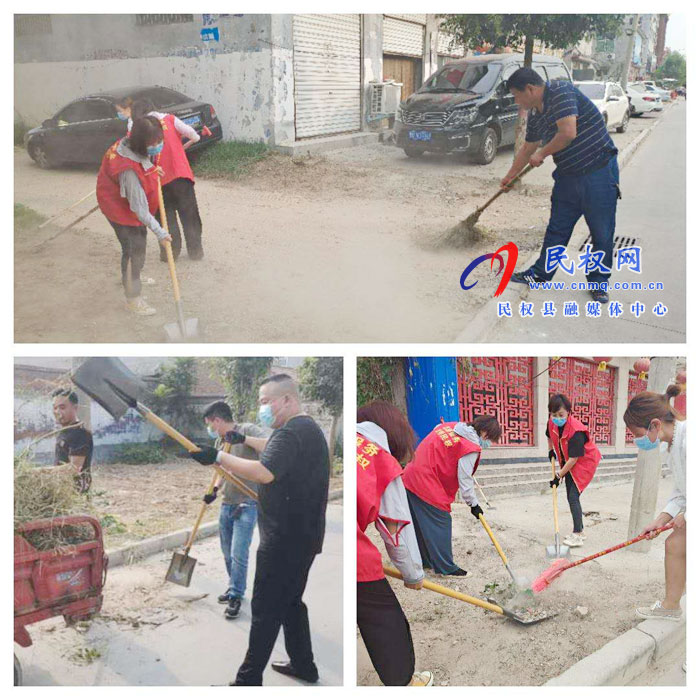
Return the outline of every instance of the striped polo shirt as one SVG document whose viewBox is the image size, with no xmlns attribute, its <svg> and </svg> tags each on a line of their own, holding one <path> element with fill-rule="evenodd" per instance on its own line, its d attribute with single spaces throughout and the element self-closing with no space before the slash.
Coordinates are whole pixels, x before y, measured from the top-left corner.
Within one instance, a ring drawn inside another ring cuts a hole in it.
<svg viewBox="0 0 700 700">
<path fill-rule="evenodd" d="M 576 116 L 577 136 L 567 147 L 553 155 L 558 175 L 584 175 L 603 167 L 618 152 L 609 134 L 601 113 L 591 100 L 570 82 L 559 80 L 545 83 L 542 114 L 533 108 L 528 115 L 526 141 L 549 143 L 557 133 L 557 120 L 572 115 Z"/>
</svg>

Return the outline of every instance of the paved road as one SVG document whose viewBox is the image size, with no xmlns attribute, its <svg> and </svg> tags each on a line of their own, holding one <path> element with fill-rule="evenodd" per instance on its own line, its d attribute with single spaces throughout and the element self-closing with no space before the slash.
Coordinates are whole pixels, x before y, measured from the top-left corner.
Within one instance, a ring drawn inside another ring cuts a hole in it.
<svg viewBox="0 0 700 700">
<path fill-rule="evenodd" d="M 623 315 L 617 318 L 585 318 L 585 303 L 591 299 L 586 291 L 532 291 L 526 299 L 535 303 L 535 318 L 520 318 L 517 309 L 518 301 L 513 302 L 514 317 L 495 321 L 481 341 L 490 342 L 685 342 L 686 292 L 685 196 L 686 182 L 686 105 L 682 102 L 666 110 L 663 117 L 639 148 L 621 174 L 623 198 L 619 203 L 616 236 L 636 239 L 636 245 L 642 246 L 642 275 L 626 270 L 613 273 L 613 282 L 663 283 L 663 291 L 610 290 L 610 300 L 623 303 Z M 576 300 L 583 315 L 577 318 L 562 318 L 563 302 Z M 542 318 L 540 311 L 544 301 L 555 301 L 557 313 L 556 318 Z M 559 271 L 554 280 L 566 282 L 585 282 L 585 278 L 579 270 L 573 278 Z M 637 319 L 630 308 L 638 300 L 646 306 L 645 312 Z M 651 312 L 658 301 L 668 308 L 668 313 L 661 318 Z M 496 318 L 496 299 L 489 303 Z M 578 251 L 569 249 L 569 257 L 577 257 Z"/>
<path fill-rule="evenodd" d="M 643 674 L 637 678 L 629 685 L 636 686 L 686 686 L 686 672 L 683 671 L 682 664 L 686 659 L 686 644 L 684 643 L 679 645 L 661 659 L 659 663 L 653 665 Z"/>
<path fill-rule="evenodd" d="M 250 618 L 249 600 L 244 601 L 241 617 L 235 621 L 225 621 L 222 606 L 217 604 L 216 597 L 225 587 L 226 579 L 217 537 L 211 537 L 195 545 L 192 554 L 197 560 L 191 587 L 185 588 L 162 583 L 172 553 L 166 551 L 135 564 L 108 571 L 103 614 L 84 632 L 67 628 L 61 619 L 48 620 L 28 628 L 35 644 L 27 649 L 14 648 L 23 666 L 24 685 L 225 685 L 233 678 L 247 647 Z M 343 685 L 342 627 L 342 506 L 330 504 L 327 513 L 327 529 L 324 550 L 312 567 L 305 597 L 309 610 L 314 651 L 323 685 Z M 301 685 L 268 669 L 263 680 L 266 685 Z M 82 649 L 96 650 L 101 656 L 88 665 L 74 657 Z M 272 659 L 285 659 L 283 636 L 280 632 Z M 249 595 L 252 590 L 254 564 L 249 571 Z M 257 532 L 251 552 L 257 547 Z"/>
</svg>

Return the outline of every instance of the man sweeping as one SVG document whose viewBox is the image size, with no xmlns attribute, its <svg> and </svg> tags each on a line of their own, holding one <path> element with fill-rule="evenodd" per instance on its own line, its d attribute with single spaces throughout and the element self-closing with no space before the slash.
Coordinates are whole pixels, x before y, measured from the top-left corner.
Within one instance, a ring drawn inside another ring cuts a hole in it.
<svg viewBox="0 0 700 700">
<path fill-rule="evenodd" d="M 260 544 L 257 553 L 253 596 L 251 605 L 252 619 L 247 654 L 232 685 L 262 685 L 263 674 L 279 632 L 283 628 L 289 662 L 272 662 L 274 671 L 312 683 L 319 678 L 313 655 L 307 608 L 302 599 L 311 566 L 323 543 L 330 470 L 329 452 L 323 432 L 312 418 L 302 412 L 297 385 L 289 375 L 279 374 L 263 380 L 259 392 L 259 422 L 274 430 L 268 439 L 245 436 L 242 442 L 260 454 L 257 460 L 246 459 L 205 446 L 199 446 L 201 451 L 189 455 L 204 466 L 216 463 L 232 474 L 258 483 Z"/>
<path fill-rule="evenodd" d="M 241 601 L 245 596 L 250 546 L 257 520 L 257 502 L 243 493 L 223 477 L 219 477 L 212 493 L 204 496 L 204 501 L 209 504 L 213 502 L 221 490 L 222 498 L 219 521 L 219 531 L 221 547 L 229 579 L 227 590 L 217 598 L 219 603 L 227 605 L 223 615 L 231 621 L 240 615 Z M 216 441 L 216 448 L 220 449 L 224 441 L 232 445 L 230 454 L 247 459 L 257 460 L 257 453 L 254 448 L 245 444 L 246 437 L 267 438 L 270 432 L 252 423 L 238 423 L 234 421 L 230 407 L 223 401 L 216 401 L 206 408 L 203 415 L 209 436 Z M 245 484 L 257 493 L 257 483 L 244 479 Z"/>
<path fill-rule="evenodd" d="M 70 389 L 59 388 L 52 393 L 54 416 L 61 429 L 56 438 L 54 463 L 57 465 L 68 464 L 72 465 L 76 473 L 75 480 L 76 488 L 81 494 L 89 491 L 91 484 L 91 462 L 93 450 L 93 442 L 92 433 L 83 427 L 77 416 L 79 401 L 77 394 Z"/>
<path fill-rule="evenodd" d="M 550 218 L 538 260 L 532 267 L 512 275 L 511 282 L 531 285 L 552 280 L 577 221 L 583 216 L 589 228 L 593 246 L 582 263 L 585 269 L 589 292 L 594 301 L 608 303 L 607 287 L 613 264 L 613 248 L 617 202 L 620 197 L 617 150 L 608 132 L 606 123 L 597 107 L 570 82 L 561 80 L 546 82 L 533 68 L 520 68 L 508 78 L 507 86 L 520 107 L 529 110 L 525 142 L 516 155 L 510 169 L 500 183 L 503 189 L 528 163 L 537 168 L 551 155 L 556 165 L 551 202 Z M 570 270 L 576 263 L 571 261 L 561 262 Z"/>
</svg>

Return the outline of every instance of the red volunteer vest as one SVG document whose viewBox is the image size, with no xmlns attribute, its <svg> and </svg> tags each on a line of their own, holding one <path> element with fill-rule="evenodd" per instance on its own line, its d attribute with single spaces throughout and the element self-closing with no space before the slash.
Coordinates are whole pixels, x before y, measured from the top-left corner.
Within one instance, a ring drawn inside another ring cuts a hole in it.
<svg viewBox="0 0 700 700">
<path fill-rule="evenodd" d="M 181 137 L 175 128 L 173 115 L 168 114 L 160 120 L 163 131 L 163 148 L 159 156 L 158 163 L 164 172 L 162 179 L 162 184 L 166 185 L 170 182 L 178 178 L 185 178 L 194 182 L 194 176 L 181 141 Z"/>
<path fill-rule="evenodd" d="M 584 450 L 584 455 L 578 459 L 570 472 L 580 494 L 591 481 L 601 459 L 601 453 L 591 439 L 588 428 L 580 421 L 570 415 L 563 427 L 563 433 L 561 437 L 561 451 L 559 437 L 561 429 L 554 425 L 550 417 L 548 424 L 549 435 L 552 441 L 559 462 L 562 467 L 568 459 L 568 443 L 575 432 L 584 432 L 587 438 Z"/>
<path fill-rule="evenodd" d="M 402 469 L 397 460 L 388 452 L 358 433 L 357 438 L 357 580 L 361 582 L 375 581 L 384 578 L 381 554 L 365 533 L 368 526 L 376 521 L 380 514 L 379 510 L 381 498 L 389 483 L 400 476 Z"/>
<path fill-rule="evenodd" d="M 104 155 L 97 179 L 96 192 L 98 204 L 103 214 L 111 221 L 122 225 L 133 226 L 142 226 L 141 222 L 131 210 L 127 199 L 120 195 L 119 174 L 128 169 L 133 170 L 138 176 L 140 183 L 146 194 L 150 212 L 154 214 L 158 208 L 158 198 L 157 175 L 155 166 L 146 172 L 140 164 L 117 153 L 118 141 L 110 147 Z"/>
<path fill-rule="evenodd" d="M 438 425 L 420 443 L 413 459 L 405 468 L 403 477 L 406 488 L 424 501 L 443 511 L 451 512 L 451 507 L 459 487 L 458 478 L 458 462 L 463 456 L 475 452 L 479 453 L 475 464 L 473 474 L 476 470 L 480 460 L 481 447 L 454 432 L 455 421 Z"/>
</svg>

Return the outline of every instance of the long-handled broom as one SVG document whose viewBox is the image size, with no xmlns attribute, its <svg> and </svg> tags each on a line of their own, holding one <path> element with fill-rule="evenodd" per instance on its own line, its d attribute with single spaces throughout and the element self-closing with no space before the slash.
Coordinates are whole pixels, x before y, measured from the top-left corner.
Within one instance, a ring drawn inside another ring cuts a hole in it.
<svg viewBox="0 0 700 700">
<path fill-rule="evenodd" d="M 535 594 L 544 590 L 557 578 L 565 571 L 569 569 L 636 543 L 644 539 L 651 539 L 657 536 L 664 531 L 672 529 L 672 523 L 669 523 L 663 527 L 645 534 L 640 535 L 630 540 L 604 550 L 600 552 L 586 557 L 574 562 L 570 562 L 565 559 L 559 559 L 556 561 L 533 581 L 532 590 Z"/>
</svg>

